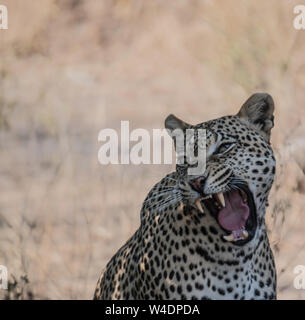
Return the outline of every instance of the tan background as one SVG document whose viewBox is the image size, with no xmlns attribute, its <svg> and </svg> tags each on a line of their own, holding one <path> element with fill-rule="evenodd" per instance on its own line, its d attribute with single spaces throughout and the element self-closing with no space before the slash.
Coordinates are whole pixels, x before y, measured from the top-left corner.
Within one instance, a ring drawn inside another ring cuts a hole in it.
<svg viewBox="0 0 305 320">
<path fill-rule="evenodd" d="M 110 257 L 138 227 L 141 204 L 150 188 L 166 173 L 172 170 L 174 166 L 142 165 L 124 165 L 101 166 L 96 159 L 100 144 L 97 140 L 98 132 L 105 127 L 119 129 L 121 120 L 129 120 L 132 128 L 162 128 L 164 119 L 170 112 L 193 124 L 237 112 L 243 101 L 254 91 L 267 91 L 274 97 L 276 105 L 276 123 L 271 140 L 277 156 L 277 176 L 270 199 L 267 218 L 278 271 L 278 295 L 280 299 L 305 298 L 305 290 L 296 290 L 293 286 L 293 268 L 299 264 L 305 265 L 305 226 L 304 222 L 305 166 L 304 116 L 305 112 L 305 30 L 299 32 L 293 28 L 293 6 L 302 1 L 282 0 L 216 0 L 135 1 L 27 0 L 1 0 L 1 4 L 6 4 L 9 12 L 9 29 L 0 31 L 0 264 L 8 266 L 11 282 L 16 277 L 17 283 L 10 293 L 15 298 L 22 289 L 21 298 L 76 299 L 88 299 L 92 297 L 98 276 Z M 24 274 L 28 277 L 28 285 L 21 278 Z"/>
</svg>

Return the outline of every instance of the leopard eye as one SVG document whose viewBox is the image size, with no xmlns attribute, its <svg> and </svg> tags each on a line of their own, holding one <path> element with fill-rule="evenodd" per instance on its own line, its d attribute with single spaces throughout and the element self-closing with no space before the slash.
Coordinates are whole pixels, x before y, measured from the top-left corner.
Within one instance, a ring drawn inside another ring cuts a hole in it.
<svg viewBox="0 0 305 320">
<path fill-rule="evenodd" d="M 215 154 L 220 154 L 224 153 L 230 149 L 233 145 L 233 143 L 224 143 L 220 145 L 216 151 Z"/>
</svg>

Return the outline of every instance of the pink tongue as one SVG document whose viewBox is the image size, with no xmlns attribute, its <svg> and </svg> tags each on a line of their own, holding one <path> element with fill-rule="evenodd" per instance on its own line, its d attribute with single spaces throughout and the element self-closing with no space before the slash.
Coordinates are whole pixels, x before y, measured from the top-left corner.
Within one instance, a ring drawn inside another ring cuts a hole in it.
<svg viewBox="0 0 305 320">
<path fill-rule="evenodd" d="M 238 191 L 232 191 L 229 193 L 224 193 L 225 201 L 225 208 L 221 209 L 218 215 L 218 221 L 221 226 L 225 229 L 231 231 L 238 230 L 244 227 L 247 219 L 249 216 L 249 209 L 247 205 L 243 201 Z"/>
</svg>

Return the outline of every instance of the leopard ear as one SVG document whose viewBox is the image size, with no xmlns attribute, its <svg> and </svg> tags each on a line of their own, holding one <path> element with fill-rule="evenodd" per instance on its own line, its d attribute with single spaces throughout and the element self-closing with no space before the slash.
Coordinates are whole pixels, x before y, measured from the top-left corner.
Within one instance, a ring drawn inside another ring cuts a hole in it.
<svg viewBox="0 0 305 320">
<path fill-rule="evenodd" d="M 165 128 L 170 132 L 177 129 L 183 130 L 183 131 L 189 128 L 191 128 L 191 125 L 183 121 L 172 114 L 170 114 L 165 120 Z"/>
<path fill-rule="evenodd" d="M 192 127 L 191 125 L 183 121 L 172 114 L 170 114 L 165 120 L 165 127 L 168 133 L 172 139 L 173 139 L 176 152 L 181 152 L 181 155 L 184 151 L 184 143 L 186 132 L 186 130 Z M 179 145 L 182 149 L 180 151 Z"/>
<path fill-rule="evenodd" d="M 261 133 L 269 143 L 270 139 L 271 130 L 274 125 L 274 102 L 272 97 L 267 93 L 256 93 L 251 95 L 242 106 L 240 110 L 237 115 L 240 119 L 248 124 L 253 128 Z"/>
</svg>

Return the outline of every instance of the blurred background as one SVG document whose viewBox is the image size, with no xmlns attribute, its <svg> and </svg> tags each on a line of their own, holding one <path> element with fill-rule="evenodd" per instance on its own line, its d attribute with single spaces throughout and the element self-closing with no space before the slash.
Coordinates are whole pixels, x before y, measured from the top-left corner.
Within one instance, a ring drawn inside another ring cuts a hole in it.
<svg viewBox="0 0 305 320">
<path fill-rule="evenodd" d="M 162 128 L 166 116 L 171 113 L 193 124 L 237 112 L 249 95 L 258 91 L 266 91 L 274 97 L 276 107 L 272 143 L 277 159 L 277 173 L 266 217 L 278 272 L 278 299 L 305 299 L 305 290 L 294 289 L 294 266 L 305 265 L 305 225 L 304 221 L 305 191 L 305 124 L 305 30 L 295 30 L 293 26 L 293 8 L 302 1 L 284 0 L 177 0 L 173 1 L 113 0 L 100 1 L 96 0 L 0 0 L 8 9 L 9 30 L 0 30 L 0 264 L 7 266 L 10 278 L 8 291 L 0 290 L 0 297 L 15 299 L 91 299 L 99 276 L 106 263 L 116 251 L 138 227 L 141 204 L 150 188 L 167 173 L 174 169 L 174 165 L 99 165 L 97 155 L 101 144 L 97 140 L 99 131 L 104 128 L 120 129 L 120 120 L 130 120 L 130 128 Z"/>
</svg>

